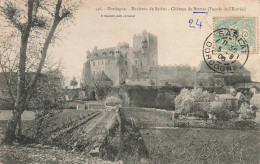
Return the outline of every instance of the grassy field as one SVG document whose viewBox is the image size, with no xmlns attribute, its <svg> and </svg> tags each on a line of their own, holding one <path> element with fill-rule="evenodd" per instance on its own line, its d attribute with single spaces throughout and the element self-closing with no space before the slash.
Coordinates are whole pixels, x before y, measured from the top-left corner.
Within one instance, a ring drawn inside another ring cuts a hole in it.
<svg viewBox="0 0 260 164">
<path fill-rule="evenodd" d="M 85 164 L 89 163 L 94 164 L 123 164 L 123 162 L 121 161 L 113 162 L 107 161 L 101 160 L 103 159 L 83 155 L 77 152 L 66 151 L 58 148 L 56 147 L 34 147 L 33 145 L 29 146 L 28 145 L 24 146 L 23 145 L 17 146 L 6 146 L 0 145 L 0 163 L 3 164 L 30 164 L 28 163 L 35 164 Z"/>
<path fill-rule="evenodd" d="M 203 129 L 205 128 L 178 128 L 176 129 L 141 129 L 141 133 L 143 137 L 146 146 L 150 154 L 150 163 L 188 163 L 192 164 L 197 163 L 246 163 L 255 164 L 260 162 L 259 159 L 259 131 L 251 131 L 229 130 Z"/>
<path fill-rule="evenodd" d="M 177 164 L 188 163 L 192 164 L 197 163 L 206 163 L 204 164 L 213 163 L 248 163 L 252 164 L 256 163 L 260 163 L 259 157 L 260 149 L 259 138 L 260 134 L 259 130 L 239 130 L 221 129 L 199 128 L 181 128 L 173 127 L 174 123 L 171 112 L 164 112 L 152 109 L 146 109 L 134 108 L 132 109 L 125 109 L 120 111 L 127 117 L 125 118 L 135 120 L 140 129 L 140 131 L 146 146 L 149 152 L 149 163 L 171 163 Z"/>
<path fill-rule="evenodd" d="M 160 110 L 145 108 L 122 108 L 121 110 L 120 108 L 121 113 L 125 115 L 126 119 L 134 119 L 137 124 L 139 127 L 140 128 L 152 127 L 165 126 L 174 126 L 173 116 L 173 112 L 171 111 Z"/>
</svg>

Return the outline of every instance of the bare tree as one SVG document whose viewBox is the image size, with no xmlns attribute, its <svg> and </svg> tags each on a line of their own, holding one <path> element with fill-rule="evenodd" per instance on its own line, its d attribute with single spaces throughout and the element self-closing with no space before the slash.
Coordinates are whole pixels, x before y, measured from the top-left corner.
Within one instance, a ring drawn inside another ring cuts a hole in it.
<svg viewBox="0 0 260 164">
<path fill-rule="evenodd" d="M 38 79 L 44 67 L 49 47 L 57 38 L 57 28 L 62 29 L 62 25 L 66 24 L 72 18 L 78 7 L 79 6 L 71 1 L 55 0 L 51 1 L 47 0 L 27 0 L 18 2 L 6 0 L 1 10 L 1 15 L 4 19 L 7 26 L 12 26 L 17 33 L 16 33 L 20 38 L 19 48 L 16 59 L 17 61 L 17 81 L 15 93 L 11 92 L 14 103 L 13 118 L 9 121 L 4 140 L 5 142 L 10 143 L 16 138 L 15 132 L 18 124 L 18 130 L 17 137 L 20 137 L 22 132 L 21 125 L 21 114 L 27 109 Z M 27 72 L 33 72 L 33 76 L 28 81 L 26 77 Z M 2 70 L 6 67 L 6 63 L 1 62 Z M 28 60 L 33 56 L 35 60 Z"/>
</svg>

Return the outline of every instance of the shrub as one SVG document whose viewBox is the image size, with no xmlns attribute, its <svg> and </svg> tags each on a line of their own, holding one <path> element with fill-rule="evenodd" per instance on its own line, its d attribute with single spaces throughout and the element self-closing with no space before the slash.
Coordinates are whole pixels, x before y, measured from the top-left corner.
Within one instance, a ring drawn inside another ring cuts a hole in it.
<svg viewBox="0 0 260 164">
<path fill-rule="evenodd" d="M 208 119 L 209 117 L 207 113 L 208 112 L 202 111 L 195 111 L 194 114 L 194 116 L 199 118 Z"/>
<path fill-rule="evenodd" d="M 106 105 L 111 106 L 113 106 L 122 105 L 122 101 L 119 97 L 115 96 L 109 96 L 111 97 L 107 97 L 106 100 Z"/>
<path fill-rule="evenodd" d="M 174 126 L 177 127 L 181 127 L 186 128 L 184 127 L 189 127 L 189 122 L 175 122 Z"/>
<path fill-rule="evenodd" d="M 232 111 L 229 113 L 231 114 L 231 118 L 236 118 L 240 115 L 236 112 Z"/>
<path fill-rule="evenodd" d="M 107 86 L 101 83 L 97 83 L 96 81 L 95 85 L 96 84 L 94 88 L 95 91 L 97 96 L 96 99 L 99 100 L 104 100 L 106 97 L 108 92 L 109 93 L 110 93 L 112 89 L 111 86 Z"/>
<path fill-rule="evenodd" d="M 227 108 L 227 103 L 226 105 L 225 101 L 221 100 L 215 100 L 215 101 L 211 103 L 211 105 L 209 113 L 213 115 L 219 120 L 227 121 L 228 120 L 231 118 L 231 114 Z"/>
<path fill-rule="evenodd" d="M 174 115 L 174 119 L 179 119 L 179 114 L 175 112 Z"/>
<path fill-rule="evenodd" d="M 248 120 L 238 120 L 234 122 L 235 124 L 235 128 L 242 129 L 254 129 L 256 127 L 256 123 L 254 121 Z"/>
<path fill-rule="evenodd" d="M 156 104 L 156 108 L 161 108 L 170 110 L 174 109 L 174 101 L 172 101 L 174 98 L 176 94 L 165 91 L 160 91 L 162 92 L 158 92 L 155 102 Z"/>
<path fill-rule="evenodd" d="M 128 93 L 121 89 L 120 88 L 118 95 L 118 96 L 122 101 L 122 106 L 127 107 L 129 107 L 130 103 L 130 98 L 128 94 Z"/>
<path fill-rule="evenodd" d="M 188 114 L 190 113 L 195 115 L 198 117 L 205 118 L 208 116 L 205 114 L 208 110 L 209 106 L 209 102 L 213 100 L 214 99 L 214 95 L 210 93 L 199 88 L 197 88 L 190 90 L 186 89 L 182 89 L 180 94 L 174 99 L 176 110 L 177 108 L 178 113 L 184 114 Z"/>
<path fill-rule="evenodd" d="M 239 114 L 239 118 L 244 119 L 251 119 L 255 117 L 255 113 L 252 109 L 247 103 L 243 103 L 240 108 L 238 112 Z"/>
</svg>

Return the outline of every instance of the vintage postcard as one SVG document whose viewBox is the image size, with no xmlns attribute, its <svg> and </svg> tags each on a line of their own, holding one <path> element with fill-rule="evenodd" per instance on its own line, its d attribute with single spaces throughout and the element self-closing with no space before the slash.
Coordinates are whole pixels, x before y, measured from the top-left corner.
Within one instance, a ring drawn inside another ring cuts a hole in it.
<svg viewBox="0 0 260 164">
<path fill-rule="evenodd" d="M 35 164 L 64 163 L 68 164 L 101 163 L 123 163 L 148 164 L 152 163 L 171 164 L 195 164 L 244 163 L 260 164 L 260 51 L 259 34 L 260 0 L 223 0 L 219 1 L 195 0 L 184 1 L 170 0 L 110 0 L 0 0 L 0 164 L 9 164 L 30 163 Z"/>
</svg>

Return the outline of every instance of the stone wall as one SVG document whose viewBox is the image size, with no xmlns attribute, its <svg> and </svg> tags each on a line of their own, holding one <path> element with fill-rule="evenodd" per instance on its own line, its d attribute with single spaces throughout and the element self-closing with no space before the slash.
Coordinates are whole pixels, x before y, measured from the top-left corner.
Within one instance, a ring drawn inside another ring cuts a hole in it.
<svg viewBox="0 0 260 164">
<path fill-rule="evenodd" d="M 177 65 L 175 66 L 159 66 L 152 68 L 151 77 L 152 81 L 156 84 L 154 85 L 161 86 L 168 84 L 178 86 L 194 86 L 196 78 L 196 72 L 189 66 L 185 66 Z"/>
</svg>

